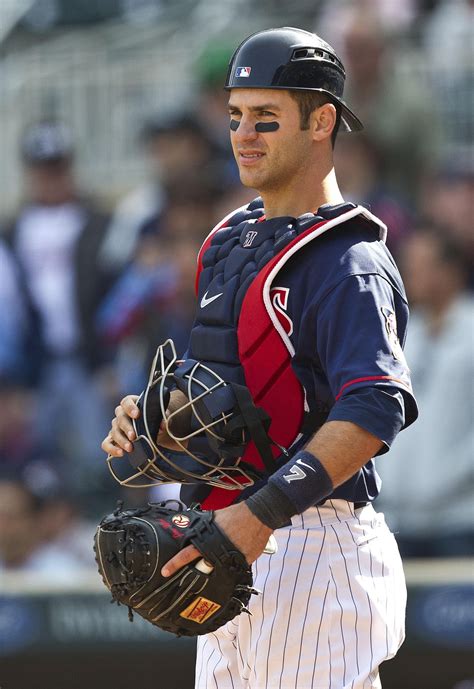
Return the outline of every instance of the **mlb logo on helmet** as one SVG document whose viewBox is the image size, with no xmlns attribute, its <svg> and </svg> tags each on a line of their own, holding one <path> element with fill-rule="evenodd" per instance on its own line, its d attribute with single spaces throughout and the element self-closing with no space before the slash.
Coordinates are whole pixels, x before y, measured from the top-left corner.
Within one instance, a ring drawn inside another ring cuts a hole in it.
<svg viewBox="0 0 474 689">
<path fill-rule="evenodd" d="M 237 67 L 236 69 L 235 76 L 238 77 L 248 78 L 250 75 L 251 71 L 251 67 Z"/>
</svg>

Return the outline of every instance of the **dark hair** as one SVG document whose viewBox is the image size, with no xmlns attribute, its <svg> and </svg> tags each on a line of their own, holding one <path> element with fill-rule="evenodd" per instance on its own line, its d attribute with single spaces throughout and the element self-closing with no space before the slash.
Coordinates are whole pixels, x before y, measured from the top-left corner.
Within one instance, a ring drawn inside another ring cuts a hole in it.
<svg viewBox="0 0 474 689">
<path fill-rule="evenodd" d="M 336 108 L 336 122 L 331 136 L 332 146 L 334 147 L 340 123 L 341 109 L 325 94 L 317 91 L 295 90 L 289 90 L 291 97 L 297 102 L 300 113 L 300 127 L 303 131 L 309 129 L 309 120 L 313 111 L 318 108 L 327 103 L 333 103 Z"/>
</svg>

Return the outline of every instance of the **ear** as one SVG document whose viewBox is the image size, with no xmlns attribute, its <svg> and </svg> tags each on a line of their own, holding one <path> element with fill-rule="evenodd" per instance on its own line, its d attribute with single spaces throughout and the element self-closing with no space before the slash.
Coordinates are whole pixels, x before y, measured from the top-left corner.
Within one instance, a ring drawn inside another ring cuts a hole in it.
<svg viewBox="0 0 474 689">
<path fill-rule="evenodd" d="M 332 132 L 336 124 L 337 117 L 337 113 L 335 105 L 331 103 L 325 103 L 314 111 L 311 116 L 311 128 L 313 140 L 319 142 L 331 137 Z"/>
</svg>

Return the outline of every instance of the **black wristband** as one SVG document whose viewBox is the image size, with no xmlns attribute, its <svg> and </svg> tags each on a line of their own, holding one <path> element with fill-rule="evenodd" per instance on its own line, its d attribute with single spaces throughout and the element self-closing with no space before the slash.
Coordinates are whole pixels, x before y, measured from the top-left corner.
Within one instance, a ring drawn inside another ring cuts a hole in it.
<svg viewBox="0 0 474 689">
<path fill-rule="evenodd" d="M 274 529 L 289 523 L 292 516 L 303 512 L 310 507 L 322 503 L 333 491 L 333 483 L 325 468 L 315 456 L 304 450 L 299 452 L 288 462 L 270 477 L 267 485 L 248 498 L 246 503 L 255 516 L 267 526 Z"/>
<path fill-rule="evenodd" d="M 291 518 L 296 512 L 292 504 L 285 495 L 273 483 L 267 483 L 266 485 L 248 498 L 245 502 L 253 514 L 264 524 L 273 530 L 290 523 Z"/>
</svg>

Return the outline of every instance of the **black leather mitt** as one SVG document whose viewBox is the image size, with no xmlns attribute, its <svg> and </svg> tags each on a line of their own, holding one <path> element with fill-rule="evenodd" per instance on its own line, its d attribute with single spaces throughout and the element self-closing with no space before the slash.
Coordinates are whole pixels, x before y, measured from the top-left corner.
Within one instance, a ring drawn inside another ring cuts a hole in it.
<svg viewBox="0 0 474 689">
<path fill-rule="evenodd" d="M 169 501 L 162 503 L 151 503 L 143 508 L 124 510 L 119 507 L 99 523 L 94 540 L 94 547 L 99 571 L 105 584 L 116 601 L 127 606 L 153 624 L 174 634 L 192 636 L 201 635 L 215 630 L 245 610 L 252 593 L 257 593 L 252 587 L 253 582 L 251 569 L 242 554 L 216 525 L 213 512 L 186 508 L 177 501 Z M 179 550 L 192 543 L 203 556 L 166 579 L 161 574 L 161 569 Z M 169 504 L 174 504 L 179 509 L 170 509 Z"/>
</svg>

